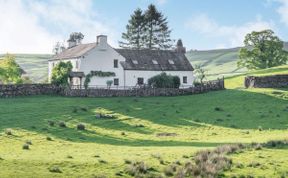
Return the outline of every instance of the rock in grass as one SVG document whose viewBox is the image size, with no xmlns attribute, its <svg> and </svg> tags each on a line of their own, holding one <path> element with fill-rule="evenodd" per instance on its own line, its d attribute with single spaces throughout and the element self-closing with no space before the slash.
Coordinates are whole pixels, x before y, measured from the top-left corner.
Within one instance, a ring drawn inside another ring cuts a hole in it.
<svg viewBox="0 0 288 178">
<path fill-rule="evenodd" d="M 22 147 L 22 149 L 27 150 L 29 150 L 29 145 L 28 144 L 24 144 Z"/>
<path fill-rule="evenodd" d="M 67 127 L 65 122 L 61 121 L 59 124 L 59 128 L 60 127 L 64 128 Z"/>
<path fill-rule="evenodd" d="M 32 141 L 31 140 L 27 140 L 26 143 L 26 144 L 31 145 L 32 145 Z"/>
<path fill-rule="evenodd" d="M 78 124 L 77 126 L 77 130 L 85 130 L 85 125 L 83 124 Z"/>
<path fill-rule="evenodd" d="M 215 107 L 214 110 L 217 111 L 223 111 L 223 109 L 219 107 Z"/>
<path fill-rule="evenodd" d="M 55 124 L 55 122 L 50 120 L 48 122 L 49 126 L 54 126 Z"/>
<path fill-rule="evenodd" d="M 48 141 L 53 141 L 53 139 L 51 137 L 47 136 L 46 139 Z"/>
<path fill-rule="evenodd" d="M 54 167 L 49 168 L 49 171 L 53 173 L 62 173 L 61 169 L 57 166 L 52 166 Z"/>
<path fill-rule="evenodd" d="M 5 131 L 6 135 L 13 135 L 12 130 L 10 129 L 6 129 Z"/>
</svg>

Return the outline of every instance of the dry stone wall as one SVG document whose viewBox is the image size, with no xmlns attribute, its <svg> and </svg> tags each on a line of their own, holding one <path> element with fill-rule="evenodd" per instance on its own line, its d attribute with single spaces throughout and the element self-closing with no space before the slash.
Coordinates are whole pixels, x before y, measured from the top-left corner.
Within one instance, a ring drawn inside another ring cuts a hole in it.
<svg viewBox="0 0 288 178">
<path fill-rule="evenodd" d="M 245 79 L 245 80 L 244 84 L 246 88 L 252 87 L 253 88 L 275 88 L 288 87 L 288 75 L 274 75 L 272 76 L 247 76 Z"/>
<path fill-rule="evenodd" d="M 151 96 L 172 96 L 189 95 L 203 93 L 213 91 L 221 90 L 225 89 L 224 84 L 224 79 L 220 79 L 222 80 L 211 81 L 204 84 L 200 86 L 188 88 L 179 89 L 171 88 L 139 88 L 123 90 L 103 89 L 79 89 L 63 88 L 48 84 L 34 84 L 12 85 L 0 85 L 0 98 L 11 97 L 23 96 L 42 95 L 56 95 L 74 97 L 127 97 L 138 96 L 142 97 Z"/>
</svg>

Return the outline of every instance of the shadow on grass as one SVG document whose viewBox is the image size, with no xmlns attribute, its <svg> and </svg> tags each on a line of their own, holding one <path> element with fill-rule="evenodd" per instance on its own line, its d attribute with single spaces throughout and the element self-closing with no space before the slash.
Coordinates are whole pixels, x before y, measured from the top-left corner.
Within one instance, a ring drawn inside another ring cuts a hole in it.
<svg viewBox="0 0 288 178">
<path fill-rule="evenodd" d="M 26 97 L 11 99 L 0 99 L 0 132 L 7 128 L 18 128 L 43 134 L 49 134 L 56 138 L 78 142 L 92 142 L 104 144 L 137 146 L 214 146 L 219 143 L 186 142 L 176 141 L 159 141 L 130 139 L 120 135 L 116 138 L 96 132 L 97 133 L 89 133 L 88 131 L 80 132 L 75 129 L 48 129 L 48 120 L 83 122 L 94 126 L 113 131 L 134 132 L 134 133 L 150 135 L 162 130 L 155 131 L 147 127 L 139 128 L 124 122 L 120 119 L 102 120 L 95 119 L 93 114 L 96 108 L 100 107 L 121 115 L 131 118 L 137 118 L 141 125 L 141 120 L 161 126 L 173 127 L 181 132 L 182 127 L 192 127 L 190 128 L 205 127 L 201 123 L 205 123 L 217 126 L 241 129 L 258 129 L 258 127 L 265 129 L 287 129 L 288 125 L 288 104 L 287 100 L 260 93 L 251 92 L 243 90 L 227 90 L 197 95 L 173 97 L 122 98 L 74 98 L 51 96 L 42 96 Z M 72 107 L 84 106 L 88 108 L 88 112 L 80 111 L 73 114 Z"/>
</svg>

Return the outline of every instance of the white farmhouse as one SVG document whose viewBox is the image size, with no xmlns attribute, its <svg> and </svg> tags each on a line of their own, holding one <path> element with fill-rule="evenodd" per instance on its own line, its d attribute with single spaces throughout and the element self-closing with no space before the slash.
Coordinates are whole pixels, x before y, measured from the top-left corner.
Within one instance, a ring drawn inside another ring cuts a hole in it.
<svg viewBox="0 0 288 178">
<path fill-rule="evenodd" d="M 101 35 L 97 37 L 97 42 L 88 44 L 77 44 L 70 41 L 68 49 L 55 56 L 49 61 L 49 79 L 51 79 L 52 69 L 59 61 L 71 62 L 73 66 L 72 72 L 70 75 L 70 84 L 83 86 L 85 77 L 92 72 L 93 76 L 90 78 L 89 87 L 107 87 L 107 81 L 112 81 L 112 88 L 127 88 L 142 85 L 148 83 L 148 79 L 163 72 L 167 73 L 167 74 L 179 76 L 181 80 L 181 87 L 188 87 L 193 85 L 194 78 L 193 73 L 193 68 L 185 55 L 185 49 L 180 42 L 175 50 L 145 50 L 123 49 L 116 49 L 110 46 L 107 42 L 107 36 Z"/>
</svg>

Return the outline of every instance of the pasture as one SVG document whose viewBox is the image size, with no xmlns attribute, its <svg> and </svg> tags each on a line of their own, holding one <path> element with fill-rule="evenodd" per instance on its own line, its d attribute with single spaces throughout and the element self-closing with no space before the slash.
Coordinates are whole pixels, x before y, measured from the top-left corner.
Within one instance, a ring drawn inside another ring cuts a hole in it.
<svg viewBox="0 0 288 178">
<path fill-rule="evenodd" d="M 196 152 L 200 150 L 211 149 L 221 145 L 239 143 L 248 144 L 253 142 L 262 143 L 272 140 L 281 140 L 288 139 L 288 89 L 243 89 L 243 75 L 228 78 L 225 82 L 227 90 L 198 95 L 175 97 L 120 98 L 74 98 L 54 96 L 40 96 L 0 99 L 0 177 L 134 177 L 129 171 L 134 162 L 145 162 L 146 172 L 140 175 L 146 177 L 167 177 L 167 167 L 174 163 L 181 165 L 193 160 Z M 285 146 L 280 148 L 245 149 L 238 153 L 229 155 L 233 162 L 231 169 L 223 171 L 222 176 L 260 176 L 273 177 L 288 176 L 288 162 L 288 150 Z M 288 73 L 288 66 L 259 71 L 253 73 L 258 75 L 279 74 Z M 76 129 L 78 124 L 84 124 L 85 130 Z M 28 145 L 30 149 L 23 149 L 23 145 Z"/>
</svg>

